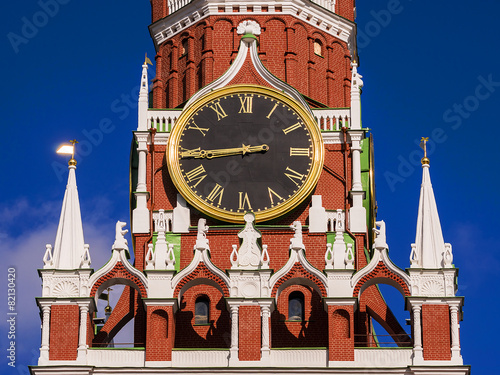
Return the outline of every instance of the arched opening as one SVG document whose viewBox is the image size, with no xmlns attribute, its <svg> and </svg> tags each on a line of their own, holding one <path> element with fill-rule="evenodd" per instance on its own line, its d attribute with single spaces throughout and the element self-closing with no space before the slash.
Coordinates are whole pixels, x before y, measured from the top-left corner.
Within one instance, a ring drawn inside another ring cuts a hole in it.
<svg viewBox="0 0 500 375">
<path fill-rule="evenodd" d="M 405 302 L 404 297 L 401 292 L 392 285 L 383 283 L 378 283 L 369 286 L 363 290 L 360 296 L 360 307 L 358 313 L 360 317 L 360 321 L 364 321 L 366 324 L 358 324 L 355 337 L 355 346 L 360 347 L 408 347 L 412 346 L 409 326 L 405 325 L 410 313 L 404 310 Z"/>
<path fill-rule="evenodd" d="M 196 299 L 195 306 L 195 319 L 194 324 L 197 325 L 204 325 L 209 324 L 210 320 L 209 318 L 210 306 L 210 302 L 207 296 L 201 296 Z"/>
</svg>

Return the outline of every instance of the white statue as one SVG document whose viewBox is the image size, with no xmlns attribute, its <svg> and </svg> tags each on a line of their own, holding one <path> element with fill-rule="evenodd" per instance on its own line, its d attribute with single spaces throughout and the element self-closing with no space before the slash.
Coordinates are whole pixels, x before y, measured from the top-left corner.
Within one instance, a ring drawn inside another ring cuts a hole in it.
<svg viewBox="0 0 500 375">
<path fill-rule="evenodd" d="M 129 231 L 125 229 L 122 228 L 127 224 L 125 222 L 117 221 L 115 228 L 115 239 L 114 243 L 112 247 L 113 250 L 128 250 L 128 243 L 124 236 Z"/>
<path fill-rule="evenodd" d="M 382 219 L 381 221 L 376 221 L 375 225 L 379 227 L 379 229 L 377 229 L 376 227 L 372 229 L 375 232 L 376 236 L 373 247 L 376 249 L 381 250 L 389 248 L 386 242 L 386 230 L 385 223 Z"/>
<path fill-rule="evenodd" d="M 196 244 L 195 243 L 195 248 L 201 250 L 205 249 L 209 249 L 209 243 L 207 238 L 206 237 L 206 232 L 207 234 L 209 228 L 206 224 L 206 219 L 202 218 L 200 218 L 198 222 L 198 228 Z"/>
<path fill-rule="evenodd" d="M 255 229 L 254 225 L 255 215 L 252 213 L 245 213 L 244 218 L 246 224 L 244 229 L 238 233 L 238 237 L 242 239 L 241 245 L 239 249 L 239 254 L 238 258 L 239 267 L 250 269 L 256 269 L 260 266 L 261 251 L 257 241 L 261 237 L 261 233 Z"/>
<path fill-rule="evenodd" d="M 290 228 L 294 230 L 294 235 L 292 239 L 290 240 L 291 244 L 291 248 L 296 250 L 304 248 L 304 246 L 302 240 L 303 239 L 302 234 L 302 226 L 300 221 L 295 221 L 291 226 L 290 224 Z"/>
</svg>

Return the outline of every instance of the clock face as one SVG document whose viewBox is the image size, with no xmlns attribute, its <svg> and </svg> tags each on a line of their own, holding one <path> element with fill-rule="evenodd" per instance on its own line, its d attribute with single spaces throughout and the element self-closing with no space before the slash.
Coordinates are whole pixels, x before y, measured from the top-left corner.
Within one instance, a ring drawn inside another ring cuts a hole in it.
<svg viewBox="0 0 500 375">
<path fill-rule="evenodd" d="M 254 212 L 257 221 L 273 219 L 292 209 L 311 193 L 319 177 L 323 162 L 323 147 L 321 134 L 314 120 L 306 110 L 283 94 L 271 89 L 255 86 L 232 86 L 213 92 L 196 102 L 181 115 L 171 133 L 167 150 L 168 167 L 174 184 L 187 201 L 202 212 L 221 220 L 242 223 L 244 214 L 249 211 Z"/>
</svg>

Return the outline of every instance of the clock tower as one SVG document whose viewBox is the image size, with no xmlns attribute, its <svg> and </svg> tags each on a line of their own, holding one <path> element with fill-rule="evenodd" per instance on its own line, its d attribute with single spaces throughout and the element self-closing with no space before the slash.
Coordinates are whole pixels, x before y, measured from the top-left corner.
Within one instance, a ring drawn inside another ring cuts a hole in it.
<svg viewBox="0 0 500 375">
<path fill-rule="evenodd" d="M 52 286 L 70 272 L 52 261 L 51 247 L 43 270 L 44 296 L 37 301 L 43 312 L 42 356 L 32 373 L 57 373 L 66 367 L 78 366 L 78 373 L 131 373 L 150 371 L 157 373 L 315 373 L 357 374 L 369 370 L 399 374 L 470 373 L 460 353 L 459 328 L 463 298 L 455 296 L 457 287 L 451 247 L 443 241 L 429 173 L 429 159 L 423 159 L 423 179 L 416 239 L 411 251 L 410 268 L 406 271 L 394 265 L 388 255 L 384 221 L 377 220 L 373 168 L 373 142 L 361 120 L 362 77 L 357 70 L 355 0 L 226 1 L 222 0 L 151 0 L 152 22 L 149 28 L 156 49 L 154 81 L 148 81 L 149 58 L 143 63 L 138 110 L 138 125 L 133 135 L 130 164 L 132 244 L 123 239 L 125 223 L 118 222 L 110 261 L 93 273 L 88 262 L 72 273 L 79 295 L 59 297 Z M 411 317 L 407 333 L 388 307 L 377 284 L 389 284 L 402 294 Z M 108 287 L 124 283 L 123 294 L 104 322 L 94 304 Z M 113 350 L 115 334 L 132 318 L 134 322 L 134 347 Z M 64 313 L 76 320 L 63 343 L 54 328 L 65 320 Z M 384 347 L 374 328 L 375 321 L 387 331 L 392 346 Z M 129 262 L 129 250 L 134 252 L 134 264 Z"/>
</svg>

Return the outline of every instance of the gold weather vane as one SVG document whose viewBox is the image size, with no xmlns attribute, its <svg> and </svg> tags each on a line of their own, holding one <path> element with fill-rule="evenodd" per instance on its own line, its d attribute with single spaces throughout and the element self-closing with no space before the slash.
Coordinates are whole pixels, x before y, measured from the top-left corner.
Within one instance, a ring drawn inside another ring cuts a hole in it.
<svg viewBox="0 0 500 375">
<path fill-rule="evenodd" d="M 75 150 L 75 144 L 79 142 L 75 140 L 71 140 L 68 142 L 72 144 L 71 145 L 65 144 L 61 145 L 56 151 L 58 154 L 62 154 L 71 155 L 71 159 L 70 159 L 68 164 L 71 165 L 76 165 L 77 163 L 75 159 L 74 160 Z"/>
<path fill-rule="evenodd" d="M 429 140 L 429 137 L 422 137 L 421 140 L 420 146 L 424 151 L 424 156 L 421 160 L 422 165 L 428 165 L 430 162 L 429 158 L 427 156 L 427 148 L 426 144 Z"/>
<path fill-rule="evenodd" d="M 146 64 L 153 65 L 150 59 L 147 57 L 147 52 L 145 55 L 145 59 L 144 64 Z"/>
</svg>

